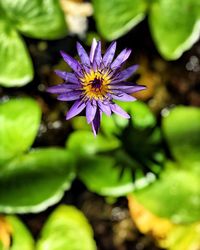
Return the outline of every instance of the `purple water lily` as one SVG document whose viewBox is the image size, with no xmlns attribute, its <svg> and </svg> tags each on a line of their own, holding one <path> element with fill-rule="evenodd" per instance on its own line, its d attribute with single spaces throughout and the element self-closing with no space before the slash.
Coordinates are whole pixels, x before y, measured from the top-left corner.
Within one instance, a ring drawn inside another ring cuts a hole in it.
<svg viewBox="0 0 200 250">
<path fill-rule="evenodd" d="M 66 63 L 70 66 L 74 73 L 72 73 L 56 70 L 55 73 L 63 79 L 64 83 L 48 88 L 48 92 L 58 94 L 57 99 L 63 101 L 75 101 L 71 108 L 67 113 L 66 118 L 67 120 L 77 115 L 86 108 L 86 118 L 88 123 L 92 125 L 92 128 L 95 135 L 97 134 L 99 129 L 102 113 L 104 113 L 109 116 L 113 113 L 115 113 L 125 118 L 131 118 L 128 114 L 114 102 L 114 100 L 127 101 L 134 101 L 137 99 L 130 94 L 145 89 L 145 86 L 137 85 L 130 82 L 124 82 L 137 70 L 137 65 L 130 66 L 126 69 L 121 69 L 125 62 L 131 54 L 131 49 L 125 49 L 114 59 L 116 48 L 116 42 L 113 42 L 102 57 L 101 51 L 101 42 L 94 39 L 93 40 L 89 56 L 80 43 L 77 43 L 77 50 L 80 58 L 80 62 L 74 59 L 66 53 L 61 52 L 62 56 Z"/>
</svg>

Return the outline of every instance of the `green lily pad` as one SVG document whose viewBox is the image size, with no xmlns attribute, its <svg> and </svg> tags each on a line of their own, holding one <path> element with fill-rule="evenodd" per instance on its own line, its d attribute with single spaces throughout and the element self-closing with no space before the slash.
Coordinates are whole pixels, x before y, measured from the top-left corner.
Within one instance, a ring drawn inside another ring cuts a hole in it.
<svg viewBox="0 0 200 250">
<path fill-rule="evenodd" d="M 5 22 L 8 20 L 2 20 L 0 16 L 0 31 L 1 35 L 0 44 L 0 85 L 7 87 L 18 86 L 22 86 L 31 81 L 33 77 L 33 69 L 31 60 L 29 54 L 25 45 L 19 34 L 13 28 L 9 23 Z"/>
<path fill-rule="evenodd" d="M 161 0 L 157 1 L 152 1 L 150 12 L 149 20 L 151 32 L 158 49 L 161 54 L 165 59 L 172 60 L 179 58 L 182 54 L 185 51 L 192 47 L 193 44 L 199 39 L 200 31 L 200 5 L 199 1 L 193 0 L 175 0 Z"/>
<path fill-rule="evenodd" d="M 68 139 L 66 145 L 68 149 L 74 151 L 75 154 L 83 155 L 87 154 L 89 155 L 94 154 L 98 152 L 104 152 L 116 149 L 120 146 L 120 141 L 116 138 L 112 136 L 108 137 L 102 136 L 104 135 L 98 135 L 96 138 L 92 132 L 93 131 L 76 131 L 71 134 Z"/>
<path fill-rule="evenodd" d="M 79 163 L 78 170 L 78 176 L 82 182 L 86 185 L 89 190 L 97 193 L 104 196 L 111 196 L 115 197 L 122 196 L 134 190 L 134 185 L 132 179 L 131 170 L 127 168 L 122 172 L 122 168 L 116 164 L 115 159 L 110 157 L 102 156 L 89 157 L 80 161 Z"/>
<path fill-rule="evenodd" d="M 121 36 L 126 33 L 140 22 L 145 16 L 146 7 L 147 7 L 145 0 L 108 0 L 110 1 L 104 0 L 93 0 L 94 11 L 94 15 L 96 20 L 97 27 L 101 34 L 108 40 L 112 40 L 117 38 Z"/>
<path fill-rule="evenodd" d="M 32 1 L 26 0 L 5 0 L 1 2 L 1 6 L 0 8 L 4 11 L 7 18 L 13 27 L 21 32 L 25 35 L 30 37 L 44 39 L 54 39 L 59 38 L 65 36 L 67 31 L 64 16 L 60 6 L 59 1 L 55 0 L 30 0 Z"/>
<path fill-rule="evenodd" d="M 81 211 L 72 206 L 60 206 L 52 213 L 44 226 L 42 230 L 41 236 L 36 246 L 36 250 L 59 250 L 63 249 L 68 250 L 95 250 L 96 246 L 93 237 L 93 233 L 92 229 L 87 220 Z"/>
<path fill-rule="evenodd" d="M 161 217 L 165 217 L 171 220 L 176 223 L 189 223 L 194 222 L 200 220 L 200 195 L 199 174 L 200 164 L 198 167 L 198 172 L 195 168 L 191 168 L 191 170 L 186 170 L 172 163 L 168 163 L 166 170 L 162 172 L 161 177 L 156 181 L 144 189 L 136 190 L 135 194 L 139 202 L 141 203 L 148 209 L 157 215 Z"/>
<path fill-rule="evenodd" d="M 36 101 L 30 98 L 21 98 L 19 99 L 13 99 L 6 102 L 0 104 L 0 136 L 1 140 L 0 147 L 0 167 L 3 162 L 12 158 L 24 152 L 29 149 L 33 142 L 36 136 L 39 127 L 41 116 L 41 110 Z"/>
<path fill-rule="evenodd" d="M 12 231 L 12 246 L 8 249 L 13 250 L 33 250 L 34 248 L 34 241 L 30 233 L 23 223 L 15 216 L 6 216 L 6 221 L 10 224 Z"/>
<path fill-rule="evenodd" d="M 165 137 L 169 146 L 169 148 L 174 158 L 178 161 L 183 163 L 187 163 L 188 167 L 190 167 L 191 163 L 200 162 L 200 108 L 190 107 L 179 106 L 171 110 L 168 116 L 163 118 L 162 125 Z"/>
<path fill-rule="evenodd" d="M 31 152 L 29 154 L 20 156 L 2 167 L 0 173 L 0 211 L 3 212 L 21 213 L 42 211 L 51 205 L 59 201 L 62 197 L 65 190 L 68 190 L 75 175 L 74 170 L 74 157 L 64 149 L 52 148 L 47 149 L 38 149 Z"/>
</svg>

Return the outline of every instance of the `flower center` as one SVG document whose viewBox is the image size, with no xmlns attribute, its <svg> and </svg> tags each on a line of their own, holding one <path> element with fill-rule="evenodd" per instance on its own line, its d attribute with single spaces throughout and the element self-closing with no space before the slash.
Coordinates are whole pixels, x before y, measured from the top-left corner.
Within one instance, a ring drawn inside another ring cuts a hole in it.
<svg viewBox="0 0 200 250">
<path fill-rule="evenodd" d="M 92 87 L 92 88 L 97 89 L 99 89 L 101 87 L 102 83 L 102 79 L 95 78 L 95 79 L 91 81 Z"/>
<path fill-rule="evenodd" d="M 111 80 L 107 73 L 96 71 L 92 71 L 88 73 L 85 73 L 84 77 L 80 79 L 82 85 L 82 89 L 84 92 L 84 94 L 85 98 L 89 99 L 93 99 L 98 100 L 98 99 L 102 100 L 106 98 L 108 93 L 110 93 L 110 89 L 109 84 L 111 81 Z"/>
</svg>

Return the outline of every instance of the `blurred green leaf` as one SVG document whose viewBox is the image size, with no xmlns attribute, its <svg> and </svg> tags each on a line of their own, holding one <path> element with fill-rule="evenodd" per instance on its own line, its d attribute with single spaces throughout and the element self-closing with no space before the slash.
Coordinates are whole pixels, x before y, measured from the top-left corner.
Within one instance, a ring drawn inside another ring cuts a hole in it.
<svg viewBox="0 0 200 250">
<path fill-rule="evenodd" d="M 41 236 L 37 244 L 36 249 L 39 250 L 59 250 L 63 249 L 68 250 L 95 250 L 96 248 L 95 241 L 94 243 L 92 229 L 84 215 L 79 210 L 72 206 L 60 206 L 51 214 L 42 231 Z"/>
<path fill-rule="evenodd" d="M 94 11 L 94 15 L 96 20 L 97 27 L 100 32 L 105 39 L 111 40 L 115 39 L 121 36 L 127 32 L 132 28 L 138 24 L 145 17 L 145 13 L 147 5 L 144 0 L 93 0 Z"/>
<path fill-rule="evenodd" d="M 95 137 L 92 131 L 74 131 L 69 137 L 67 141 L 66 145 L 68 149 L 74 151 L 75 154 L 84 155 L 89 155 L 94 154 L 100 152 L 104 152 L 112 150 L 118 148 L 120 145 L 120 141 L 116 138 L 112 136 L 108 137 L 106 137 L 100 134 L 99 135 Z"/>
<path fill-rule="evenodd" d="M 132 123 L 134 127 L 141 130 L 147 128 L 151 128 L 156 126 L 156 118 L 155 116 L 148 106 L 148 105 L 141 101 L 138 100 L 134 102 L 118 102 L 120 106 L 130 114 Z"/>
<path fill-rule="evenodd" d="M 184 51 L 189 49 L 199 39 L 200 29 L 200 2 L 195 0 L 175 0 L 159 0 L 157 1 L 152 1 L 150 12 L 149 21 L 152 35 L 159 51 L 164 58 L 170 60 L 176 59 L 180 57 Z"/>
<path fill-rule="evenodd" d="M 183 163 L 187 163 L 189 168 L 192 162 L 200 162 L 200 108 L 179 106 L 171 110 L 168 116 L 163 118 L 162 127 L 171 152 L 176 160 Z"/>
<path fill-rule="evenodd" d="M 21 86 L 27 83 L 32 80 L 33 76 L 33 69 L 31 60 L 29 54 L 25 45 L 19 34 L 14 30 L 12 26 L 0 17 L 0 32 L 1 36 L 0 43 L 0 84 L 6 87 Z"/>
<path fill-rule="evenodd" d="M 200 220 L 200 197 L 199 174 L 200 164 L 197 172 L 194 167 L 189 171 L 181 168 L 173 163 L 168 163 L 165 171 L 163 171 L 159 179 L 149 186 L 143 189 L 138 190 L 135 191 L 135 195 L 139 202 L 141 203 L 148 209 L 157 215 L 161 217 L 165 217 L 170 219 L 175 223 L 189 223 L 194 222 Z"/>
<path fill-rule="evenodd" d="M 133 183 L 130 169 L 125 168 L 123 172 L 121 167 L 117 165 L 114 158 L 102 156 L 95 156 L 97 157 L 92 157 L 84 159 L 79 163 L 78 170 L 78 176 L 81 180 L 87 187 L 90 191 L 95 192 L 101 195 L 108 196 L 116 196 L 114 197 L 122 196 L 132 191 L 134 187 Z"/>
<path fill-rule="evenodd" d="M 14 216 L 6 216 L 6 220 L 10 225 L 12 229 L 12 246 L 8 249 L 13 250 L 33 250 L 34 248 L 34 241 L 30 233 L 23 223 L 16 217 Z"/>
<path fill-rule="evenodd" d="M 22 98 L 18 99 L 13 99 L 6 102 L 0 104 L 0 136 L 1 140 L 0 147 L 0 167 L 1 163 L 14 157 L 24 152 L 29 149 L 33 142 L 37 133 L 39 127 L 41 116 L 41 110 L 36 101 L 32 99 L 28 98 Z"/>
<path fill-rule="evenodd" d="M 101 131 L 102 129 L 103 133 L 109 136 L 112 135 L 120 135 L 123 129 L 128 125 L 129 121 L 129 120 L 114 114 L 113 113 L 111 117 L 109 117 L 105 115 L 102 116 L 101 127 Z"/>
<path fill-rule="evenodd" d="M 3 212 L 21 213 L 30 212 L 36 212 L 44 210 L 49 206 L 59 201 L 62 197 L 64 193 L 70 186 L 75 175 L 74 170 L 74 157 L 64 149 L 52 148 L 40 149 L 33 151 L 26 155 L 20 156 L 2 167 L 0 173 L 0 211 Z"/>
<path fill-rule="evenodd" d="M 55 0 L 30 0 L 32 1 L 26 0 L 5 0 L 1 2 L 0 8 L 4 11 L 7 18 L 13 27 L 14 27 L 25 35 L 36 38 L 47 39 L 52 39 L 59 38 L 65 36 L 67 31 L 65 22 L 64 15 L 61 10 L 60 6 L 59 1 Z"/>
</svg>

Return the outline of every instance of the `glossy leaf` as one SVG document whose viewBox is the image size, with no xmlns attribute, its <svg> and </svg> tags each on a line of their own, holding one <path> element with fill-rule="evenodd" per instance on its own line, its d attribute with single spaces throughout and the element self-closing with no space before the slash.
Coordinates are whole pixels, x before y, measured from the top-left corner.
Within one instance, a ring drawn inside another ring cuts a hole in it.
<svg viewBox="0 0 200 250">
<path fill-rule="evenodd" d="M 8 249 L 13 250 L 33 250 L 34 248 L 34 241 L 30 233 L 24 224 L 15 216 L 6 216 L 6 220 L 10 225 L 12 229 L 12 246 Z"/>
<path fill-rule="evenodd" d="M 87 220 L 81 211 L 72 206 L 60 206 L 52 213 L 44 226 L 42 230 L 41 236 L 36 246 L 36 250 L 59 250 L 63 249 L 68 250 L 95 250 L 96 248 L 95 243 L 93 239 L 93 234 L 92 229 Z"/>
<path fill-rule="evenodd" d="M 13 28 L 6 20 L 2 20 L 0 16 L 0 32 L 1 36 L 0 43 L 0 84 L 6 87 L 21 86 L 25 85 L 32 80 L 33 76 L 33 69 L 31 60 L 29 54 L 25 45 L 19 34 Z"/>
<path fill-rule="evenodd" d="M 66 27 L 65 23 L 64 14 L 62 13 L 59 1 L 55 0 L 30 0 L 32 1 L 26 0 L 5 0 L 1 2 L 1 6 L 2 10 L 6 13 L 6 17 L 9 19 L 9 23 L 14 27 L 25 35 L 36 38 L 47 39 L 53 39 L 62 37 L 66 35 Z"/>
<path fill-rule="evenodd" d="M 37 133 L 39 127 L 41 116 L 41 110 L 36 101 L 32 99 L 28 98 L 21 98 L 17 99 L 13 99 L 0 104 L 0 136 L 1 140 L 0 147 L 0 167 L 1 163 L 14 157 L 24 152 L 29 149 L 33 142 Z"/>
<path fill-rule="evenodd" d="M 160 178 L 148 187 L 135 192 L 136 197 L 141 204 L 152 212 L 161 217 L 165 217 L 176 223 L 189 223 L 194 222 L 200 220 L 200 198 L 199 173 L 200 165 L 196 168 L 192 168 L 189 171 L 181 168 L 181 166 L 177 166 L 171 163 L 168 163 L 167 170 L 163 171 Z"/>
<path fill-rule="evenodd" d="M 108 196 L 116 196 L 114 197 L 122 196 L 132 191 L 133 191 L 134 186 L 130 169 L 125 169 L 122 173 L 122 168 L 116 164 L 115 159 L 110 157 L 101 156 L 88 158 L 86 159 L 82 159 L 78 167 L 78 176 L 81 180 L 87 187 L 90 191 L 95 192 L 101 195 Z"/>
<path fill-rule="evenodd" d="M 164 58 L 169 60 L 173 60 L 179 58 L 182 54 L 185 51 L 192 47 L 193 44 L 199 39 L 200 31 L 200 5 L 199 1 L 193 0 L 175 0 L 161 0 L 157 1 L 152 1 L 150 12 L 149 21 L 152 35 L 159 51 Z"/>
<path fill-rule="evenodd" d="M 89 155 L 94 154 L 98 152 L 104 152 L 112 150 L 117 148 L 120 146 L 120 142 L 117 138 L 113 137 L 106 137 L 102 135 L 98 135 L 96 138 L 91 131 L 76 131 L 71 134 L 68 139 L 66 144 L 68 149 L 74 151 L 75 154 L 79 154 L 83 155 L 87 154 Z"/>
<path fill-rule="evenodd" d="M 136 25 L 144 18 L 146 9 L 146 4 L 144 0 L 108 0 L 110 1 L 104 0 L 93 0 L 94 10 L 94 14 L 96 21 L 97 27 L 100 32 L 105 39 L 111 40 L 115 39 L 121 36 L 126 33 Z"/>
<path fill-rule="evenodd" d="M 0 173 L 0 211 L 3 212 L 21 213 L 30 212 L 36 212 L 44 210 L 49 206 L 59 201 L 62 197 L 64 193 L 70 186 L 75 175 L 74 170 L 74 159 L 65 149 L 49 148 L 47 149 L 40 149 L 33 151 L 26 155 L 20 156 L 2 167 Z"/>
<path fill-rule="evenodd" d="M 175 159 L 183 163 L 187 163 L 188 167 L 190 168 L 192 162 L 200 162 L 200 108 L 190 107 L 179 106 L 171 110 L 168 116 L 163 118 L 163 124 L 162 122 L 164 134 L 169 146 L 169 148 Z"/>
</svg>

